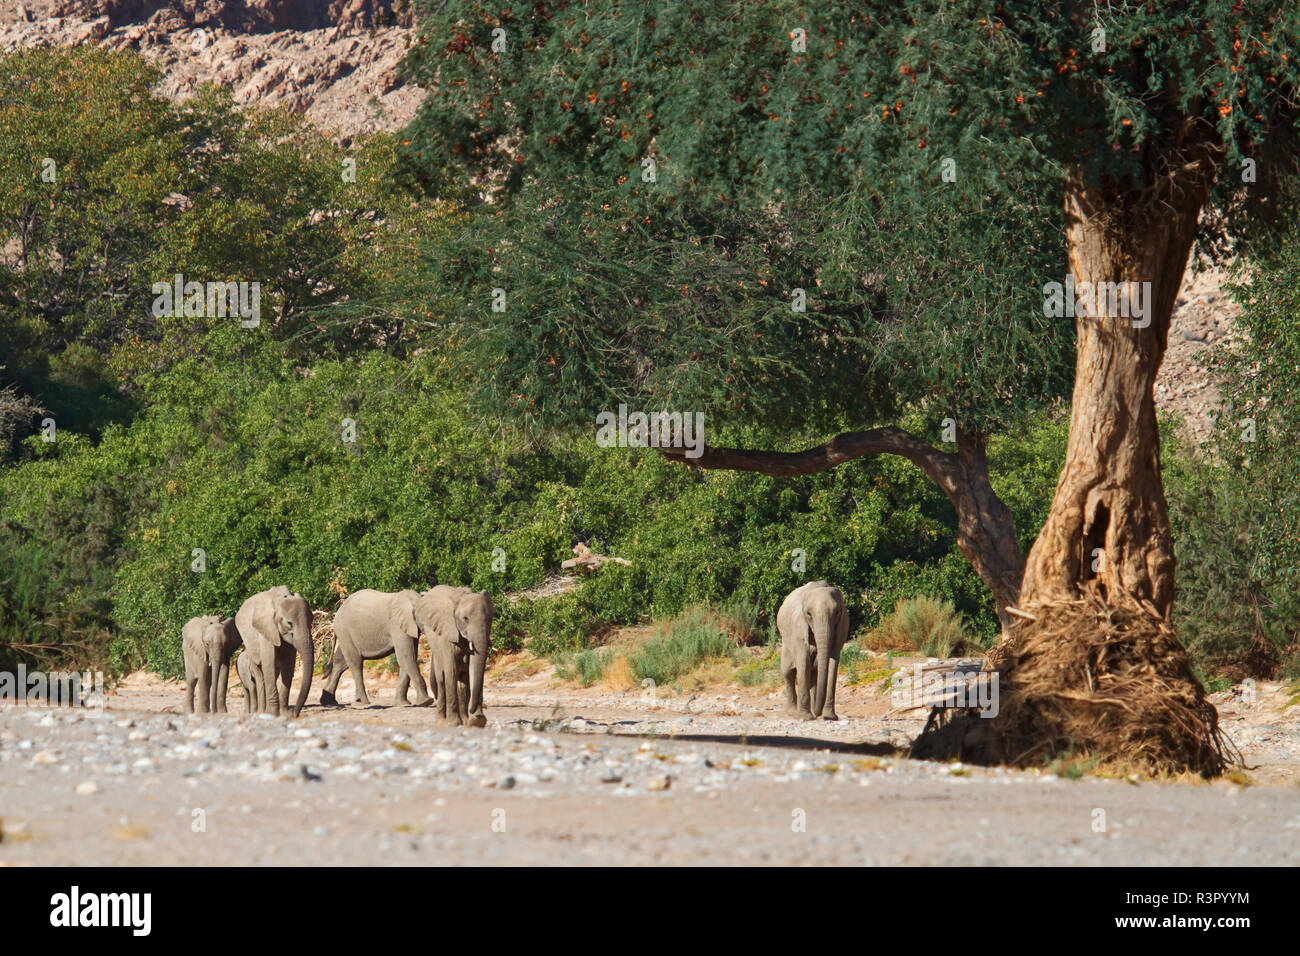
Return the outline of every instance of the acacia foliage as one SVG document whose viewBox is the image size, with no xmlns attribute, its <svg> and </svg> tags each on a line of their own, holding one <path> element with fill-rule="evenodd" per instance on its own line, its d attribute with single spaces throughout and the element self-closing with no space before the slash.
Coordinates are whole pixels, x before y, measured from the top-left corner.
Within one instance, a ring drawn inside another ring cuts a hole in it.
<svg viewBox="0 0 1300 956">
<path fill-rule="evenodd" d="M 426 270 L 441 298 L 444 320 L 480 371 L 474 392 L 483 413 L 519 416 L 549 426 L 591 422 L 595 413 L 626 401 L 631 407 L 705 411 L 713 422 L 761 419 L 776 428 L 825 430 L 895 421 L 904 409 L 925 408 L 939 440 L 938 422 L 950 416 L 972 432 L 992 432 L 1067 393 L 1074 330 L 1068 321 L 1042 315 L 1041 276 L 1060 272 L 1059 252 L 1049 240 L 1050 218 L 1037 202 L 994 209 L 975 199 L 953 205 L 946 183 L 904 199 L 887 192 L 798 202 L 767 213 L 733 207 L 705 212 L 644 193 L 633 198 L 618 189 L 557 194 L 530 183 L 516 202 L 477 209 L 456 233 L 428 249 Z M 503 311 L 491 308 L 497 288 L 505 295 Z"/>
<path fill-rule="evenodd" d="M 635 185 L 643 158 L 656 157 L 660 185 L 675 196 L 769 202 L 811 186 L 827 197 L 898 175 L 903 189 L 936 181 L 943 157 L 954 158 L 963 178 L 985 195 L 1014 196 L 1026 174 L 1062 177 L 1078 166 L 1086 177 L 1149 190 L 1195 136 L 1206 133 L 1222 145 L 1224 169 L 1211 205 L 1222 210 L 1249 204 L 1255 214 L 1277 209 L 1281 192 L 1295 198 L 1296 106 L 1300 13 L 1294 6 L 1219 0 L 1085 4 L 1031 0 L 926 0 L 902 4 L 758 0 L 656 4 L 612 0 L 517 3 L 480 0 L 429 0 L 419 4 L 421 35 L 406 63 L 408 75 L 432 87 L 409 131 L 411 167 L 433 188 L 465 187 L 472 176 L 491 176 L 516 189 L 529 177 Z M 1237 174 L 1246 158 L 1255 159 L 1258 177 L 1251 189 Z"/>
</svg>

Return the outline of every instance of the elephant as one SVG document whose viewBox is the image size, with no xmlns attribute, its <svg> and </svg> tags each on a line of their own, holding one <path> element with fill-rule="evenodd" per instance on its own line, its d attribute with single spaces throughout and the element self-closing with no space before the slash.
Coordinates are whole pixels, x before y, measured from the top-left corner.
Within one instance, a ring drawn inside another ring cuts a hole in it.
<svg viewBox="0 0 1300 956">
<path fill-rule="evenodd" d="M 421 594 L 416 604 L 415 615 L 418 628 L 429 640 L 431 655 L 429 684 L 435 689 L 439 725 L 486 726 L 486 718 L 483 707 L 483 681 L 490 644 L 493 609 L 488 591 L 475 592 L 468 588 L 439 585 Z"/>
<path fill-rule="evenodd" d="M 302 675 L 297 700 L 290 710 L 294 717 L 298 717 L 309 693 L 314 669 L 314 648 L 311 631 L 312 611 L 307 600 L 283 586 L 277 586 L 249 597 L 240 608 L 235 618 L 240 635 L 252 656 L 250 664 L 258 669 L 254 679 L 258 700 L 258 711 L 280 716 L 282 699 L 287 708 L 296 654 L 302 660 Z"/>
<path fill-rule="evenodd" d="M 336 705 L 335 691 L 343 674 L 350 669 L 355 679 L 357 701 L 365 706 L 370 703 L 364 684 L 363 661 L 383 658 L 395 652 L 398 659 L 401 676 L 394 703 L 405 701 L 408 684 L 414 680 L 417 692 L 416 706 L 425 706 L 433 702 L 420 671 L 417 658 L 419 633 L 414 616 L 415 605 L 420 595 L 411 589 L 390 593 L 366 589 L 347 596 L 333 618 L 335 644 L 330 671 L 321 695 L 321 704 Z"/>
<path fill-rule="evenodd" d="M 820 716 L 827 720 L 838 720 L 834 709 L 835 687 L 840 653 L 848 635 L 848 620 L 842 592 L 824 581 L 813 581 L 798 587 L 785 598 L 777 614 L 777 626 L 782 638 L 781 668 L 786 688 L 786 712 L 799 719 L 810 720 Z M 810 708 L 810 686 L 814 665 L 816 669 L 812 703 Z"/>
<path fill-rule="evenodd" d="M 233 619 L 210 615 L 192 617 L 182 628 L 182 648 L 185 672 L 185 713 L 194 713 L 194 692 L 197 684 L 199 694 L 199 712 L 227 712 L 226 701 L 230 658 L 242 643 Z"/>
<path fill-rule="evenodd" d="M 246 651 L 236 657 L 236 671 L 242 685 L 245 705 L 245 714 L 252 714 L 258 705 L 259 695 L 258 686 L 258 677 L 259 669 L 253 666 L 252 655 Z"/>
</svg>

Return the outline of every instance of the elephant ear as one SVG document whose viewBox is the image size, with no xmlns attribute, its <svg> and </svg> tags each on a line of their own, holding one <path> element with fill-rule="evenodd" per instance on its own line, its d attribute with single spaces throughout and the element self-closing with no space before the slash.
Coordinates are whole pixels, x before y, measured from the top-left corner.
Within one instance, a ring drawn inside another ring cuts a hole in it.
<svg viewBox="0 0 1300 956">
<path fill-rule="evenodd" d="M 789 595 L 782 605 L 778 612 L 778 630 L 783 638 L 809 645 L 811 638 L 811 633 L 804 615 L 803 604 L 803 595 L 801 590 L 797 590 Z"/>
<path fill-rule="evenodd" d="M 436 634 L 439 638 L 454 644 L 460 640 L 459 630 L 455 624 L 455 608 L 458 595 L 452 588 L 436 587 L 421 596 L 416 605 L 416 618 L 419 629 L 430 635 Z"/>
<path fill-rule="evenodd" d="M 849 622 L 847 611 L 842 594 L 838 589 L 832 588 L 837 600 L 838 606 L 838 617 L 836 633 L 836 649 L 842 649 L 848 638 Z"/>
<path fill-rule="evenodd" d="M 273 646 L 278 648 L 282 642 L 278 621 L 278 611 L 279 597 L 268 592 L 266 600 L 257 602 L 252 618 L 253 627 Z"/>
<path fill-rule="evenodd" d="M 389 624 L 392 629 L 412 639 L 418 639 L 419 631 L 415 617 L 415 611 L 416 599 L 404 593 L 399 595 L 399 599 L 391 602 L 389 608 Z"/>
<path fill-rule="evenodd" d="M 485 606 L 488 618 L 490 621 L 494 616 L 494 609 L 489 590 L 483 589 L 479 594 L 483 601 Z"/>
<path fill-rule="evenodd" d="M 201 618 L 193 618 L 184 625 L 182 631 L 182 644 L 183 648 L 196 648 L 201 642 L 202 627 L 200 623 Z"/>
</svg>

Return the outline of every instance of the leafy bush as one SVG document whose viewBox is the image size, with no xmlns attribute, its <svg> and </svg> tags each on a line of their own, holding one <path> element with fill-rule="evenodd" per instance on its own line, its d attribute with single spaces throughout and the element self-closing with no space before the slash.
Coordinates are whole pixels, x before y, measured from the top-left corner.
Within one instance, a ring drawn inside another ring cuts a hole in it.
<svg viewBox="0 0 1300 956">
<path fill-rule="evenodd" d="M 632 674 L 636 681 L 653 680 L 657 686 L 666 686 L 706 661 L 717 659 L 732 659 L 737 647 L 735 639 L 720 623 L 717 615 L 705 608 L 696 607 L 687 610 L 667 625 L 665 632 L 633 645 L 627 655 Z"/>
<path fill-rule="evenodd" d="M 1202 671 L 1213 677 L 1223 672 L 1232 677 L 1300 676 L 1300 508 L 1295 469 L 1295 437 L 1300 431 L 1300 285 L 1300 230 L 1292 230 L 1275 261 L 1255 263 L 1249 284 L 1228 287 L 1243 309 L 1238 321 L 1240 337 L 1235 347 L 1218 350 L 1212 364 L 1224 400 L 1212 440 L 1199 450 L 1177 442 L 1174 455 L 1167 455 L 1165 472 L 1178 565 L 1178 599 L 1174 607 L 1174 625 Z"/>
<path fill-rule="evenodd" d="M 891 614 L 886 617 L 873 629 L 868 638 L 868 645 L 876 648 L 893 649 L 910 646 L 923 655 L 929 657 L 951 657 L 968 650 L 968 637 L 963 619 L 950 601 L 923 596 L 899 601 Z"/>
</svg>

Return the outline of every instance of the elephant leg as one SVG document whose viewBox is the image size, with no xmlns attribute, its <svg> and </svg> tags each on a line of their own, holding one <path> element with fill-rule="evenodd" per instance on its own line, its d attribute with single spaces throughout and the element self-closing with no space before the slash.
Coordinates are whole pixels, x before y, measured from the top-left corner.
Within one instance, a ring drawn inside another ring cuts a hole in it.
<svg viewBox="0 0 1300 956">
<path fill-rule="evenodd" d="M 291 697 L 290 693 L 292 684 L 295 660 L 294 650 L 291 645 L 282 644 L 277 653 L 277 683 L 280 699 L 285 710 L 289 710 Z"/>
<path fill-rule="evenodd" d="M 436 652 L 437 691 L 438 707 L 438 725 L 453 725 L 458 718 L 456 696 L 455 670 L 451 648 L 441 646 Z"/>
<path fill-rule="evenodd" d="M 212 693 L 211 682 L 211 670 L 206 663 L 200 668 L 197 678 L 199 699 L 198 705 L 200 713 L 209 713 Z"/>
<path fill-rule="evenodd" d="M 468 707 L 469 697 L 469 685 L 467 672 L 463 674 L 458 674 L 456 683 L 457 691 L 457 706 L 459 723 L 463 725 L 468 725 L 469 721 Z"/>
<path fill-rule="evenodd" d="M 418 642 L 400 635 L 394 642 L 394 649 L 399 662 L 400 674 L 395 701 L 406 701 L 408 687 L 413 681 L 416 689 L 416 706 L 425 706 L 431 703 L 427 687 L 419 670 L 417 654 Z"/>
<path fill-rule="evenodd" d="M 408 694 L 411 681 L 405 672 L 399 674 L 399 679 L 395 689 L 394 698 L 394 706 L 410 703 Z"/>
<path fill-rule="evenodd" d="M 790 715 L 794 715 L 798 713 L 796 690 L 796 677 L 797 671 L 796 667 L 783 667 L 783 673 L 785 692 L 785 712 Z"/>
<path fill-rule="evenodd" d="M 267 673 L 259 663 L 256 667 L 255 683 L 258 702 L 258 713 L 269 713 L 271 705 L 270 694 L 267 687 L 272 685 L 266 678 Z"/>
<path fill-rule="evenodd" d="M 197 682 L 197 678 L 187 675 L 186 680 L 186 687 L 184 705 L 185 714 L 192 714 L 194 711 L 194 695 Z"/>
<path fill-rule="evenodd" d="M 797 687 L 797 704 L 795 717 L 802 720 L 813 720 L 810 704 L 811 681 L 813 669 L 813 664 L 806 654 L 800 656 L 797 665 L 796 683 Z"/>
<path fill-rule="evenodd" d="M 469 727 L 485 727 L 487 722 L 486 717 L 481 708 L 477 711 L 471 710 L 472 694 L 468 673 L 465 679 L 458 683 L 458 691 L 460 695 L 460 713 L 463 723 Z"/>
<path fill-rule="evenodd" d="M 347 667 L 353 673 L 355 688 L 355 702 L 368 707 L 371 703 L 364 685 L 364 660 L 358 650 L 350 643 L 339 648 L 344 652 Z"/>
<path fill-rule="evenodd" d="M 277 649 L 268 643 L 263 648 L 260 664 L 261 670 L 261 693 L 264 697 L 263 713 L 268 713 L 274 716 L 280 716 L 281 700 L 277 693 L 278 675 L 278 668 Z"/>
<path fill-rule="evenodd" d="M 326 706 L 333 706 L 337 705 L 336 693 L 339 681 L 347 669 L 347 665 L 343 658 L 336 642 L 331 660 L 330 670 L 326 678 L 321 694 L 321 705 Z"/>
</svg>

